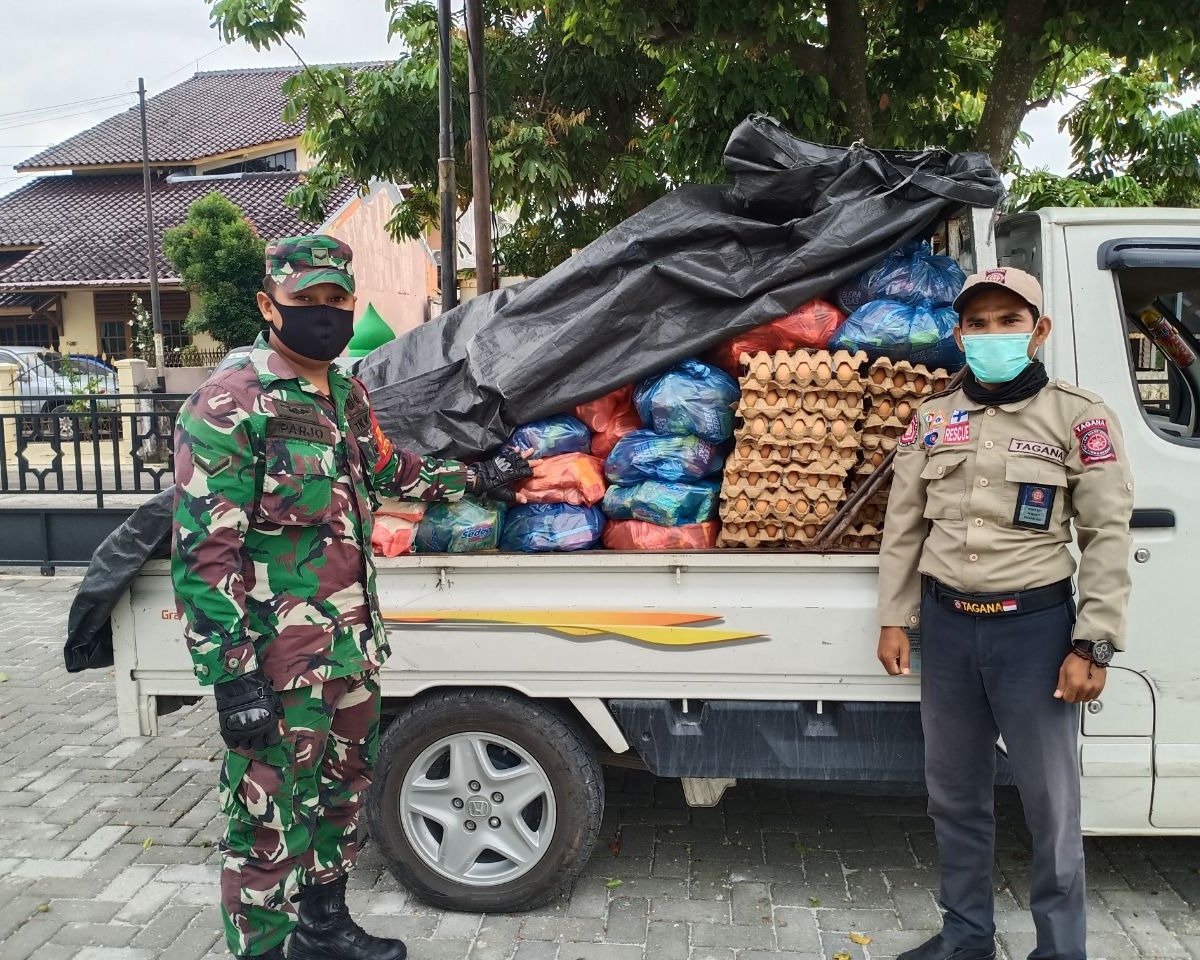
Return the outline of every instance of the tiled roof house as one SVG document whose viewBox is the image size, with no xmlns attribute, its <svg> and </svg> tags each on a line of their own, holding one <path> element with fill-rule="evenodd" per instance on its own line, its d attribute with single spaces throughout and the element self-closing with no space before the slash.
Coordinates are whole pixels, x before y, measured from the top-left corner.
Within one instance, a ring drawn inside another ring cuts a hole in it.
<svg viewBox="0 0 1200 960">
<path fill-rule="evenodd" d="M 18 165 L 20 171 L 46 173 L 0 200 L 0 345 L 58 345 L 64 352 L 127 356 L 130 346 L 131 295 L 139 292 L 149 304 L 139 115 L 135 107 L 49 148 Z M 158 266 L 165 337 L 169 348 L 181 347 L 191 340 L 181 328 L 190 300 L 161 254 L 162 231 L 185 220 L 189 205 L 215 189 L 240 207 L 262 236 L 269 238 L 313 229 L 318 225 L 303 223 L 284 200 L 310 162 L 300 143 L 301 125 L 282 122 L 283 83 L 296 70 L 274 68 L 204 72 L 148 100 L 147 110 L 154 216 L 160 254 Z M 354 194 L 348 183 L 333 201 L 335 208 Z"/>
</svg>

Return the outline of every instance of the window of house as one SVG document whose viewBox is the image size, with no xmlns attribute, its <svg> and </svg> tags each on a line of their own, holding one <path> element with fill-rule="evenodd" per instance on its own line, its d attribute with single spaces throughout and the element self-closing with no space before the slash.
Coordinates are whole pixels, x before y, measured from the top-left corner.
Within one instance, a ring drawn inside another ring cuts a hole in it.
<svg viewBox="0 0 1200 960">
<path fill-rule="evenodd" d="M 59 335 L 57 325 L 46 320 L 33 318 L 12 319 L 0 319 L 0 345 L 21 346 L 37 346 L 58 349 Z"/>
<path fill-rule="evenodd" d="M 239 173 L 294 172 L 297 168 L 297 155 L 296 150 L 288 150 L 266 156 L 245 160 L 207 171 L 211 175 Z"/>
<path fill-rule="evenodd" d="M 149 310 L 150 298 L 149 291 L 126 291 L 97 291 L 93 297 L 101 357 L 121 359 L 134 356 L 134 332 L 132 324 L 134 316 L 133 295 L 138 293 Z M 163 324 L 164 350 L 169 354 L 190 344 L 191 338 L 182 327 L 190 307 L 189 295 L 180 291 L 160 291 L 160 306 Z"/>
<path fill-rule="evenodd" d="M 1128 339 L 1130 366 L 1146 420 L 1161 436 L 1179 442 L 1200 443 L 1200 253 L 1198 249 L 1195 267 L 1124 266 L 1115 270 Z"/>
</svg>

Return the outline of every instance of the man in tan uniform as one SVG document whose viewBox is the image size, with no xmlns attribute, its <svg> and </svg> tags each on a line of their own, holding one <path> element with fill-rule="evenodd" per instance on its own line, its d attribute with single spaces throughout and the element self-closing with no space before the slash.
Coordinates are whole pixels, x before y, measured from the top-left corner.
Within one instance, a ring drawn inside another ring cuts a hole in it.
<svg viewBox="0 0 1200 960">
<path fill-rule="evenodd" d="M 1051 332 L 1038 281 L 1021 270 L 1002 268 L 973 275 L 954 304 L 961 318 L 956 334 L 971 367 L 961 390 L 923 403 L 899 446 L 880 559 L 879 658 L 890 675 L 910 673 L 910 641 L 905 629 L 920 626 L 922 719 L 926 746 L 926 779 L 940 856 L 943 929 L 937 937 L 901 956 L 900 960 L 991 960 L 995 955 L 992 877 L 995 827 L 993 800 L 997 736 L 1003 736 L 1034 844 L 1030 900 L 1038 941 L 1030 960 L 1085 960 L 1085 901 L 1077 739 L 1080 703 L 1099 697 L 1113 652 L 1123 649 L 1133 488 L 1117 419 L 1099 397 L 1064 381 L 1050 382 L 1035 354 Z M 1072 522 L 1080 548 L 1078 609 L 1073 596 Z"/>
</svg>

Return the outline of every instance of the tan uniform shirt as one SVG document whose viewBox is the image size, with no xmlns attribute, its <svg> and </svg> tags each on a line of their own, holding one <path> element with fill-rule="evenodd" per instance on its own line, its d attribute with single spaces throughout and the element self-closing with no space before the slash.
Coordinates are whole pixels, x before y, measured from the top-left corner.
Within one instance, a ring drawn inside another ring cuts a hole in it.
<svg viewBox="0 0 1200 960">
<path fill-rule="evenodd" d="M 1053 381 L 1031 399 L 999 406 L 982 406 L 971 401 L 962 391 L 923 403 L 898 449 L 880 556 L 879 615 L 881 626 L 917 626 L 923 574 L 964 593 L 990 593 L 1041 587 L 1073 576 L 1077 567 L 1069 549 L 1073 521 L 1080 548 L 1077 639 L 1107 640 L 1124 649 L 1124 619 L 1129 590 L 1133 485 L 1116 416 L 1097 396 L 1062 380 Z"/>
</svg>

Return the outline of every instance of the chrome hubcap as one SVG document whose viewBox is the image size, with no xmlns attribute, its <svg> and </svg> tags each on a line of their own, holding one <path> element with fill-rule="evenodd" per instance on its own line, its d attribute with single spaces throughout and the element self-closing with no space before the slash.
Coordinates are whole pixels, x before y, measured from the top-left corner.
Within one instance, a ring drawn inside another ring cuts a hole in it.
<svg viewBox="0 0 1200 960">
<path fill-rule="evenodd" d="M 443 738 L 424 750 L 407 772 L 400 793 L 400 818 L 407 839 L 424 863 L 442 876 L 467 885 L 488 886 L 509 882 L 525 874 L 539 862 L 553 838 L 556 811 L 553 790 L 545 771 L 525 749 L 505 738 L 480 732 L 465 732 Z"/>
</svg>

